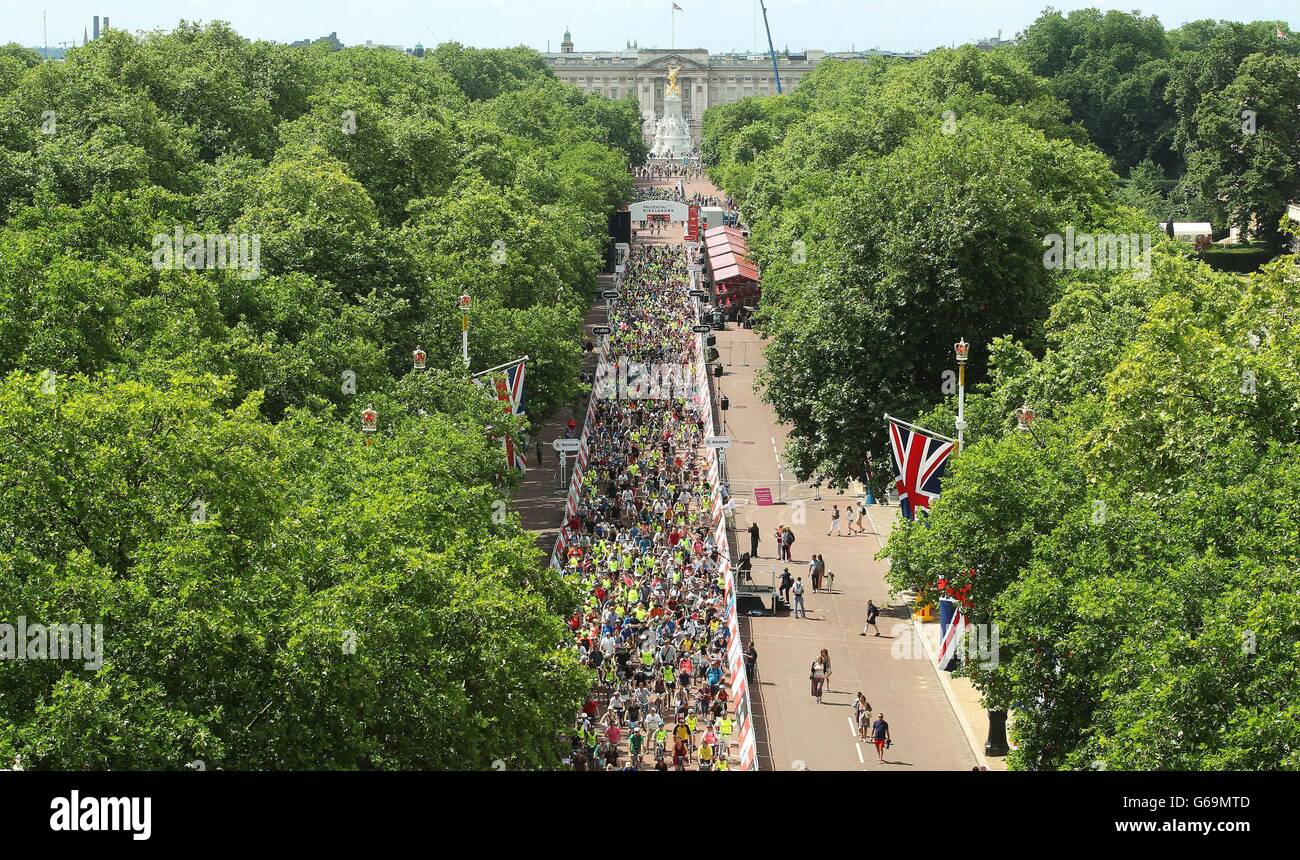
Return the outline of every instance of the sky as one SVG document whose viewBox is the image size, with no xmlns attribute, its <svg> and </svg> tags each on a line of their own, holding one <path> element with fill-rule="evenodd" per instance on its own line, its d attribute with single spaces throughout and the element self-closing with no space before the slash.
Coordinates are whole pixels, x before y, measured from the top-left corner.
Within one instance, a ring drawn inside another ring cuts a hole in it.
<svg viewBox="0 0 1300 860">
<path fill-rule="evenodd" d="M 131 30 L 171 29 L 180 20 L 226 20 L 245 37 L 286 42 L 336 33 L 345 44 L 433 45 L 449 39 L 477 47 L 501 47 L 522 44 L 541 50 L 557 50 L 567 25 L 579 52 L 623 48 L 628 40 L 637 40 L 641 47 L 673 47 L 672 0 L 321 0 L 0 0 L 0 43 L 15 41 L 35 48 L 42 44 L 42 11 L 48 19 L 48 45 L 80 40 L 94 15 L 109 15 L 113 27 Z M 1063 11 L 1080 8 L 1135 10 L 1156 16 L 1168 27 L 1203 18 L 1283 21 L 1300 31 L 1300 2 L 1292 0 L 1132 0 L 1081 2 L 1052 0 L 766 0 L 775 48 L 841 50 L 878 48 L 899 51 L 966 43 L 999 34 L 1008 39 L 1027 27 L 1049 4 Z M 675 47 L 704 47 L 713 52 L 767 48 L 761 18 L 755 15 L 758 0 L 677 0 Z"/>
</svg>

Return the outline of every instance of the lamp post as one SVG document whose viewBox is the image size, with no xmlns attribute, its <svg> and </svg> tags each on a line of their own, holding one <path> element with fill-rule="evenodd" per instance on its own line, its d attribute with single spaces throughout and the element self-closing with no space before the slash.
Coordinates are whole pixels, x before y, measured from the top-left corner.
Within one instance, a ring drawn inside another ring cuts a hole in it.
<svg viewBox="0 0 1300 860">
<path fill-rule="evenodd" d="M 1032 433 L 1032 424 L 1035 418 L 1035 412 L 1027 402 L 1015 411 L 1018 423 L 1017 430 L 1023 433 Z"/>
<path fill-rule="evenodd" d="M 961 453 L 964 446 L 964 432 L 966 425 L 964 418 L 964 400 L 965 370 L 968 358 L 970 345 L 962 339 L 953 346 L 958 366 L 958 415 L 955 425 L 958 437 L 957 446 L 958 453 Z"/>
<path fill-rule="evenodd" d="M 459 298 L 459 306 L 462 312 L 462 355 L 464 366 L 468 370 L 470 366 L 470 362 L 468 350 L 468 342 L 469 310 L 471 301 L 470 297 L 467 293 L 463 293 Z"/>
<path fill-rule="evenodd" d="M 1016 410 L 1017 428 L 1019 432 L 1028 434 L 1037 446 L 1045 449 L 1045 445 L 1037 438 L 1032 429 L 1032 425 L 1035 419 L 1036 414 L 1026 401 L 1021 407 Z"/>
<path fill-rule="evenodd" d="M 413 360 L 413 369 L 421 371 L 426 369 L 426 361 L 427 355 L 418 345 L 412 354 Z"/>
<path fill-rule="evenodd" d="M 365 446 L 371 446 L 373 439 L 373 435 L 377 432 L 378 426 L 378 412 L 369 406 L 361 412 L 362 431 L 365 435 Z"/>
</svg>

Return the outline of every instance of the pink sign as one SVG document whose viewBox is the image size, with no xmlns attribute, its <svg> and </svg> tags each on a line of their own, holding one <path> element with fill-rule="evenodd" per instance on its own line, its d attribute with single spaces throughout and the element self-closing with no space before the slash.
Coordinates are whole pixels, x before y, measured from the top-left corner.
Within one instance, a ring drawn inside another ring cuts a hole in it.
<svg viewBox="0 0 1300 860">
<path fill-rule="evenodd" d="M 757 488 L 754 489 L 754 495 L 755 501 L 758 506 L 771 506 L 773 502 L 771 489 L 767 487 Z"/>
</svg>

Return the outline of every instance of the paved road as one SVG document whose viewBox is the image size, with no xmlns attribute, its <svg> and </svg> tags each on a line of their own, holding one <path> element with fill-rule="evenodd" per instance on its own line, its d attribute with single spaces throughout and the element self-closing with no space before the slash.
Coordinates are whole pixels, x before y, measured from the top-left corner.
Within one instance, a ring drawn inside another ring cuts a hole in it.
<svg viewBox="0 0 1300 860">
<path fill-rule="evenodd" d="M 874 507 L 864 536 L 829 536 L 831 507 L 837 503 L 842 511 L 857 499 L 831 492 L 818 501 L 808 487 L 787 489 L 789 497 L 808 501 L 759 507 L 753 502 L 753 486 L 776 486 L 778 478 L 794 479 L 780 458 L 788 430 L 754 391 L 755 375 L 766 363 L 762 354 L 764 343 L 754 332 L 734 327 L 716 335 L 725 375 L 718 380 L 720 392 L 731 400 L 725 423 L 734 443 L 727 453 L 728 476 L 739 505 L 736 516 L 738 529 L 757 521 L 761 531 L 760 556 L 754 574 L 770 576 L 776 553 L 772 534 L 779 522 L 792 526 L 796 535 L 790 572 L 805 579 L 808 619 L 794 619 L 791 614 L 747 618 L 747 632 L 760 650 L 756 710 L 761 712 L 765 744 L 760 745 L 761 766 L 769 770 L 968 770 L 978 762 L 930 663 L 914 657 L 908 640 L 895 640 L 896 631 L 910 630 L 908 606 L 889 604 L 884 562 L 874 559 L 897 514 L 896 508 Z M 852 701 L 860 689 L 876 711 L 884 711 L 895 742 L 880 765 L 872 747 L 858 742 L 852 727 Z M 810 695 L 809 667 L 823 647 L 829 651 L 833 670 L 830 687 L 819 706 Z M 833 592 L 813 594 L 807 564 L 814 553 L 821 554 L 836 577 Z M 868 597 L 881 607 L 880 637 L 860 637 Z M 719 194 L 707 180 L 688 183 L 687 193 Z M 741 531 L 736 553 L 749 550 L 748 533 Z"/>
<path fill-rule="evenodd" d="M 719 390 L 731 400 L 727 423 L 733 444 L 728 453 L 728 472 L 738 503 L 737 524 L 741 529 L 756 521 L 762 533 L 755 573 L 771 571 L 776 552 L 772 533 L 779 522 L 792 526 L 796 535 L 790 572 L 805 579 L 808 619 L 795 619 L 789 614 L 749 619 L 749 627 L 760 654 L 758 672 L 767 744 L 765 765 L 776 769 L 845 770 L 970 769 L 977 761 L 928 660 L 911 658 L 911 647 L 899 647 L 907 659 L 894 658 L 895 628 L 908 629 L 908 606 L 889 606 L 884 563 L 873 559 L 896 515 L 896 508 L 873 507 L 865 536 L 829 536 L 831 507 L 837 503 L 842 511 L 855 499 L 829 492 L 821 499 L 758 508 L 749 489 L 763 483 L 775 486 L 786 431 L 753 390 L 755 372 L 764 364 L 760 342 L 753 332 L 740 329 L 717 333 L 725 374 L 719 381 Z M 878 765 L 873 749 L 857 742 L 851 726 L 852 700 L 860 689 L 876 710 L 885 712 L 895 744 Z M 829 691 L 820 706 L 810 697 L 809 667 L 822 647 L 829 650 L 833 672 Z M 812 593 L 807 564 L 814 553 L 822 554 L 835 578 L 833 593 Z M 881 606 L 880 637 L 860 637 L 868 597 Z M 743 532 L 738 551 L 749 550 L 748 535 Z M 751 366 L 740 365 L 742 354 Z"/>
</svg>

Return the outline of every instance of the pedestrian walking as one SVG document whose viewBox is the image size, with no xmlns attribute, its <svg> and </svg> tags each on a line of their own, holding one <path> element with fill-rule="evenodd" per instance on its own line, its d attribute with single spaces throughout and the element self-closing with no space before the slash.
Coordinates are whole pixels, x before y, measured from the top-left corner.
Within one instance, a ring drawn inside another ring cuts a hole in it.
<svg viewBox="0 0 1300 860">
<path fill-rule="evenodd" d="M 827 534 L 829 537 L 833 532 L 836 536 L 840 536 L 841 518 L 841 514 L 837 504 L 834 504 L 831 519 L 831 527 Z"/>
<path fill-rule="evenodd" d="M 786 561 L 785 548 L 785 528 L 784 524 L 779 524 L 774 533 L 774 538 L 777 546 L 778 556 L 778 560 Z"/>
<path fill-rule="evenodd" d="M 824 667 L 825 679 L 824 689 L 831 692 L 830 682 L 831 674 L 831 664 L 827 648 L 820 651 L 820 659 Z"/>
<path fill-rule="evenodd" d="M 749 531 L 751 546 L 750 556 L 754 558 L 759 557 L 758 551 L 760 534 L 759 525 L 753 521 L 748 531 Z"/>
<path fill-rule="evenodd" d="M 859 534 L 865 535 L 867 531 L 865 527 L 865 519 L 867 515 L 867 510 L 864 502 L 859 502 L 856 525 Z"/>
<path fill-rule="evenodd" d="M 875 638 L 880 636 L 876 621 L 879 613 L 879 610 L 870 598 L 867 605 L 866 622 L 860 636 L 866 636 L 866 631 L 868 627 L 875 628 Z"/>
<path fill-rule="evenodd" d="M 864 741 L 868 739 L 872 707 L 860 690 L 856 695 L 854 703 L 854 722 L 859 740 Z"/>
<path fill-rule="evenodd" d="M 797 578 L 793 586 L 794 604 L 794 617 L 798 618 L 801 617 L 806 618 L 806 610 L 804 602 L 804 586 L 801 578 Z"/>
<path fill-rule="evenodd" d="M 538 435 L 535 440 L 535 448 L 537 467 L 540 468 L 543 463 L 543 458 L 544 446 L 540 435 Z"/>
<path fill-rule="evenodd" d="M 814 593 L 820 592 L 821 586 L 821 573 L 818 558 L 815 554 L 809 562 L 809 571 L 810 579 L 813 585 L 813 589 Z"/>
<path fill-rule="evenodd" d="M 878 761 L 883 764 L 884 761 L 883 756 L 885 749 L 892 745 L 889 724 L 885 721 L 883 712 L 877 714 L 877 718 L 872 724 L 872 732 L 873 740 L 878 756 Z"/>
<path fill-rule="evenodd" d="M 833 593 L 834 572 L 827 570 L 826 564 L 823 556 L 819 554 L 817 556 L 820 571 L 821 571 L 823 583 L 823 591 L 826 593 Z"/>
<path fill-rule="evenodd" d="M 784 532 L 783 541 L 785 560 L 788 561 L 792 560 L 792 547 L 795 540 L 795 535 L 791 529 L 786 528 Z"/>
<path fill-rule="evenodd" d="M 825 680 L 825 668 L 819 657 L 813 663 L 810 669 L 811 693 L 818 704 L 822 704 L 822 693 Z"/>
<path fill-rule="evenodd" d="M 747 678 L 751 683 L 755 682 L 758 657 L 758 652 L 752 638 L 744 654 Z"/>
</svg>

